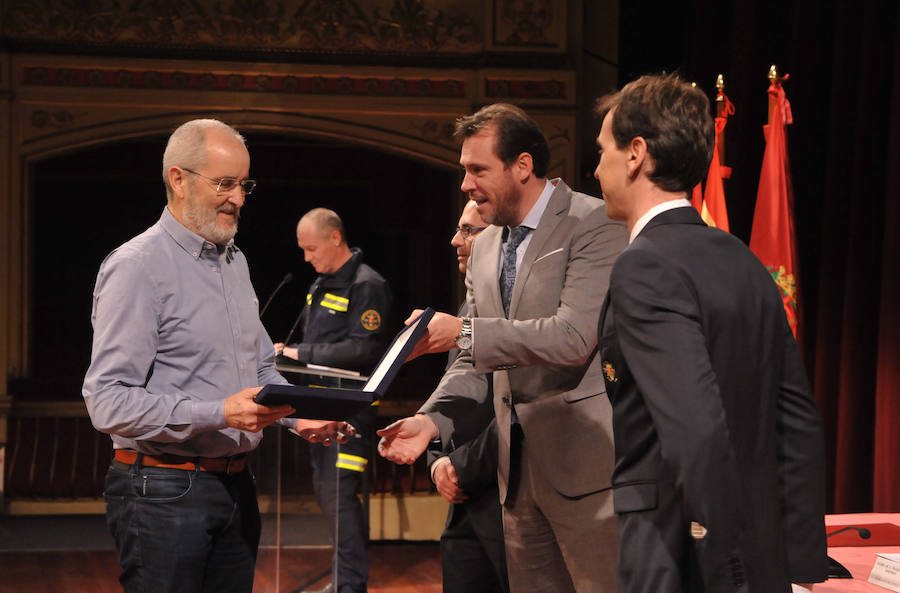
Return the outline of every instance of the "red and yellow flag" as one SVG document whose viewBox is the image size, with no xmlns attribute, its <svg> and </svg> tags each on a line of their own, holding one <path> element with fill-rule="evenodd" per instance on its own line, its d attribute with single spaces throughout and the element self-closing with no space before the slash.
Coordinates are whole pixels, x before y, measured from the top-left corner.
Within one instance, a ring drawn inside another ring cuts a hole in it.
<svg viewBox="0 0 900 593">
<path fill-rule="evenodd" d="M 774 77 L 767 92 L 774 103 L 769 122 L 764 128 L 766 143 L 751 234 L 750 248 L 767 268 L 781 292 L 787 318 L 796 339 L 799 332 L 799 319 L 798 268 L 793 217 L 793 198 L 785 126 L 792 123 L 791 109 L 780 80 Z"/>
<path fill-rule="evenodd" d="M 730 231 L 724 190 L 723 179 L 730 178 L 731 168 L 721 165 L 719 156 L 721 143 L 728 116 L 734 113 L 734 107 L 720 88 L 717 103 L 722 104 L 718 109 L 719 114 L 715 119 L 715 145 L 706 183 L 701 211 L 701 218 L 710 226 L 719 228 L 727 232 Z"/>
<path fill-rule="evenodd" d="M 702 185 L 703 184 L 699 183 L 694 187 L 691 198 L 691 203 L 694 208 L 702 215 L 703 209 L 703 194 Z"/>
</svg>

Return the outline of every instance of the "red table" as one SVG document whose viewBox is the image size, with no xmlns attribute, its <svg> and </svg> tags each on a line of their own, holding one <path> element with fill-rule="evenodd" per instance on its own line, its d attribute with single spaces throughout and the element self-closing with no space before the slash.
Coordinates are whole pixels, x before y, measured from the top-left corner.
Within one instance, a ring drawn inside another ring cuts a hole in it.
<svg viewBox="0 0 900 593">
<path fill-rule="evenodd" d="M 812 593 L 852 593 L 856 592 L 875 593 L 889 593 L 888 589 L 869 583 L 867 579 L 875 561 L 877 553 L 900 553 L 900 514 L 868 513 L 854 514 L 828 515 L 825 519 L 827 533 L 832 533 L 846 526 L 866 527 L 872 534 L 868 541 L 861 539 L 855 531 L 849 531 L 833 536 L 829 540 L 828 555 L 842 564 L 852 575 L 853 579 L 830 579 L 823 583 L 813 584 Z M 842 545 L 832 547 L 832 540 Z"/>
</svg>

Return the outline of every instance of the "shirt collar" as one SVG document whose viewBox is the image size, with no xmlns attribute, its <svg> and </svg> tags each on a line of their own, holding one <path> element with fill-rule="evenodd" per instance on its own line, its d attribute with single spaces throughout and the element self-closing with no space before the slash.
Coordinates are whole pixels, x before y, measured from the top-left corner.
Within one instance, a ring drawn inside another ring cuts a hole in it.
<svg viewBox="0 0 900 593">
<path fill-rule="evenodd" d="M 541 219 L 559 180 L 559 178 L 551 180 L 546 180 L 545 185 L 539 197 L 519 226 L 524 226 L 532 229 L 536 229 Z"/>
<path fill-rule="evenodd" d="M 351 257 L 337 270 L 330 274 L 321 274 L 322 278 L 339 282 L 348 281 L 352 278 L 362 260 L 363 254 L 361 249 L 354 247 L 351 250 Z"/>
<path fill-rule="evenodd" d="M 663 202 L 654 206 L 638 219 L 631 231 L 629 241 L 629 245 L 654 217 L 666 211 L 677 208 L 686 207 L 692 207 L 690 202 L 685 198 L 680 198 Z"/>
<path fill-rule="evenodd" d="M 166 232 L 188 253 L 196 259 L 200 258 L 206 245 L 210 245 L 215 247 L 215 245 L 187 228 L 175 218 L 166 205 L 160 218 L 159 223 Z M 227 248 L 233 246 L 233 238 L 223 247 Z"/>
</svg>

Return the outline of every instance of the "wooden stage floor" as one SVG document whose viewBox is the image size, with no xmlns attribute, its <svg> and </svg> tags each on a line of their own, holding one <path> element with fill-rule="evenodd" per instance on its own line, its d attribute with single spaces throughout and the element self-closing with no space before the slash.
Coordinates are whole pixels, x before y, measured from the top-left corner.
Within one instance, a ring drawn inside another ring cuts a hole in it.
<svg viewBox="0 0 900 593">
<path fill-rule="evenodd" d="M 0 552 L 0 593 L 121 593 L 122 589 L 117 580 L 118 568 L 115 552 L 110 550 L 66 550 L 56 551 Z M 369 550 L 370 574 L 368 589 L 369 593 L 441 593 L 441 572 L 438 543 L 434 542 L 412 544 L 398 543 L 372 543 Z M 253 593 L 297 593 L 306 588 L 319 588 L 327 582 L 326 573 L 330 559 L 330 548 L 298 548 L 282 549 L 280 559 L 276 559 L 276 550 L 271 548 L 260 550 Z M 276 580 L 276 563 L 280 569 Z"/>
</svg>

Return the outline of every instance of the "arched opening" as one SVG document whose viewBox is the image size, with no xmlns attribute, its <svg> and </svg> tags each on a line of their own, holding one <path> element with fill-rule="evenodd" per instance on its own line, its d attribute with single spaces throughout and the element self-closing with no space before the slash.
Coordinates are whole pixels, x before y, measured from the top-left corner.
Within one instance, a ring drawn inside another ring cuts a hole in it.
<svg viewBox="0 0 900 593">
<path fill-rule="evenodd" d="M 396 330 L 412 307 L 428 305 L 444 310 L 456 310 L 460 283 L 448 241 L 461 204 L 454 170 L 341 140 L 294 135 L 266 128 L 244 130 L 251 156 L 251 174 L 260 184 L 243 209 L 237 244 L 246 253 L 257 294 L 264 304 L 287 272 L 293 272 L 295 280 L 274 298 L 262 321 L 276 342 L 287 335 L 314 273 L 297 248 L 294 230 L 298 218 L 311 207 L 324 206 L 336 210 L 344 219 L 351 245 L 363 248 L 368 263 L 389 279 L 396 298 L 390 323 Z M 30 274 L 29 372 L 11 390 L 19 400 L 77 400 L 90 355 L 91 330 L 90 323 L 91 295 L 98 267 L 109 251 L 153 224 L 166 204 L 161 179 L 161 158 L 167 135 L 135 137 L 64 153 L 34 162 L 30 172 Z M 421 400 L 435 383 L 444 364 L 440 357 L 428 357 L 410 364 L 398 380 L 397 396 Z"/>
</svg>

